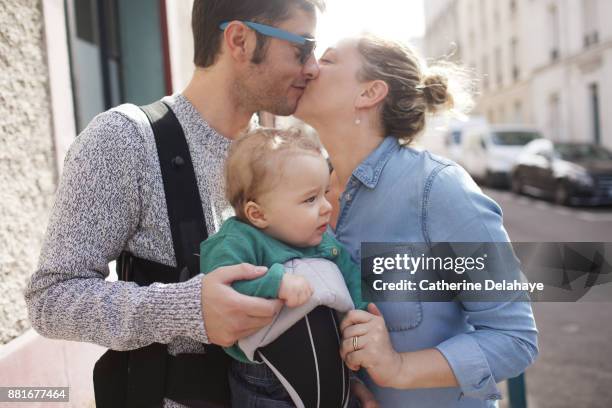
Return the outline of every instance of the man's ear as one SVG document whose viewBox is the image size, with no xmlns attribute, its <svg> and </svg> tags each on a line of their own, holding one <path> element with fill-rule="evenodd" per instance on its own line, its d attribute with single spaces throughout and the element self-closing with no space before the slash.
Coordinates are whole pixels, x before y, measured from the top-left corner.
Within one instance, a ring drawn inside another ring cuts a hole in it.
<svg viewBox="0 0 612 408">
<path fill-rule="evenodd" d="M 366 86 L 358 96 L 355 102 L 355 108 L 359 109 L 368 108 L 375 106 L 381 102 L 387 96 L 389 91 L 387 83 L 381 80 L 375 80 L 365 84 Z"/>
<path fill-rule="evenodd" d="M 258 204 L 252 201 L 250 201 L 245 204 L 244 208 L 244 212 L 246 217 L 251 224 L 258 228 L 263 229 L 267 228 L 269 224 L 262 207 Z"/>
<path fill-rule="evenodd" d="M 224 43 L 229 53 L 232 57 L 234 59 L 241 62 L 250 60 L 250 55 L 255 46 L 254 39 L 250 32 L 245 25 L 237 21 L 234 21 L 229 23 L 224 32 L 223 37 Z"/>
</svg>

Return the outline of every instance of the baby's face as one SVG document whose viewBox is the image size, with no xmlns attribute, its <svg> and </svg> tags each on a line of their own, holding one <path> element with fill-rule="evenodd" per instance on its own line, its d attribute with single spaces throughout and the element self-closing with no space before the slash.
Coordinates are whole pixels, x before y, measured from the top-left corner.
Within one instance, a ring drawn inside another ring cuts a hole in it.
<svg viewBox="0 0 612 408">
<path fill-rule="evenodd" d="M 306 247 L 315 246 L 319 244 L 330 220 L 332 209 L 331 204 L 326 200 L 325 195 L 329 187 L 330 179 L 328 165 L 324 158 L 305 154 L 297 154 L 287 159 L 281 169 L 282 173 L 280 181 L 274 189 L 262 195 L 258 200 L 268 222 L 268 227 L 264 229 L 266 233 L 288 244 L 298 247 Z"/>
</svg>

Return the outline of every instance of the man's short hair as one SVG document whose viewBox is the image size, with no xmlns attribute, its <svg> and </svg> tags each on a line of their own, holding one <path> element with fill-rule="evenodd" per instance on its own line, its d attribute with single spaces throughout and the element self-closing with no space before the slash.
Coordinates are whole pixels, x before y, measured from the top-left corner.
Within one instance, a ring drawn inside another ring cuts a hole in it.
<svg viewBox="0 0 612 408">
<path fill-rule="evenodd" d="M 220 51 L 222 32 L 218 27 L 222 22 L 236 20 L 257 22 L 270 25 L 276 25 L 291 17 L 292 10 L 296 7 L 314 13 L 316 9 L 323 11 L 325 7 L 325 0 L 194 0 L 192 15 L 192 27 L 194 39 L 194 65 L 205 68 L 214 64 Z M 256 47 L 252 62 L 259 63 L 264 60 L 267 40 L 262 34 L 256 32 L 257 40 Z"/>
</svg>

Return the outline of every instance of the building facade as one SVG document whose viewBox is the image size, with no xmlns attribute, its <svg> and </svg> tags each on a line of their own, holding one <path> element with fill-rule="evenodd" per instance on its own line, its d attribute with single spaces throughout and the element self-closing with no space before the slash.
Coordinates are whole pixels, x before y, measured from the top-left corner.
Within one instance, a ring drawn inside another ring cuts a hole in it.
<svg viewBox="0 0 612 408">
<path fill-rule="evenodd" d="M 45 49 L 44 18 L 40 0 L 1 2 L 0 7 L 0 112 L 0 198 L 0 344 L 5 343 L 23 332 L 29 325 L 22 292 L 27 279 L 34 269 L 41 242 L 42 225 L 46 223 L 57 181 L 56 158 L 54 154 L 53 123 L 51 119 L 51 98 L 49 90 L 49 75 Z"/>
<path fill-rule="evenodd" d="M 427 25 L 425 40 L 425 51 L 428 57 L 435 58 L 457 49 L 455 59 L 472 68 L 480 84 L 476 113 L 485 115 L 492 123 L 520 123 L 537 125 L 552 140 L 592 142 L 612 149 L 612 119 L 602 113 L 612 110 L 612 26 L 605 23 L 604 15 L 612 16 L 612 2 L 604 0 L 437 0 L 431 4 L 426 2 Z"/>
<path fill-rule="evenodd" d="M 2 190 L 0 207 L 0 346 L 24 333 L 29 327 L 23 293 L 28 278 L 34 271 L 66 152 L 76 136 L 95 115 L 121 103 L 145 104 L 184 88 L 193 73 L 193 44 L 190 22 L 192 0 L 12 0 L 0 2 L 0 114 L 0 156 L 0 179 Z"/>
<path fill-rule="evenodd" d="M 184 88 L 193 73 L 193 44 L 190 21 L 192 0 L 0 0 L 0 318 L 0 384 L 26 386 L 70 386 L 71 406 L 94 406 L 91 376 L 93 364 L 105 349 L 92 344 L 46 339 L 31 330 L 23 294 L 27 281 L 35 269 L 66 153 L 77 135 L 95 115 L 121 103 L 145 104 Z"/>
</svg>

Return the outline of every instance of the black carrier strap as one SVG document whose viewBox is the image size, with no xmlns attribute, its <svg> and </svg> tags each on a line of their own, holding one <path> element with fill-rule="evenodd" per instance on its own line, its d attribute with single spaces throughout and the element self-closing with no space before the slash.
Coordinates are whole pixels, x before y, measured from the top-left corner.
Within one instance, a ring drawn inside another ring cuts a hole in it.
<svg viewBox="0 0 612 408">
<path fill-rule="evenodd" d="M 199 244 L 208 237 L 199 190 L 187 142 L 182 128 L 172 110 L 161 101 L 142 108 L 151 122 L 155 138 L 160 164 L 174 248 L 176 256 L 178 270 L 181 271 L 181 280 L 185 280 L 199 273 Z"/>
<path fill-rule="evenodd" d="M 168 354 L 167 345 L 156 343 L 139 349 L 128 351 L 109 350 L 99 359 L 94 368 L 94 388 L 97 408 L 162 407 L 164 397 L 191 407 L 223 407 L 231 404 L 227 374 L 230 359 L 219 346 L 207 345 L 205 354 L 180 354 L 174 357 Z M 183 130 L 172 110 L 164 102 L 159 101 L 141 108 L 149 119 L 154 133 L 163 181 L 167 207 L 177 264 L 176 268 L 133 256 L 124 250 L 117 261 L 117 273 L 120 280 L 136 282 L 139 286 L 146 286 L 155 282 L 172 283 L 185 281 L 199 273 L 198 245 L 207 238 L 206 225 L 193 165 Z"/>
</svg>

